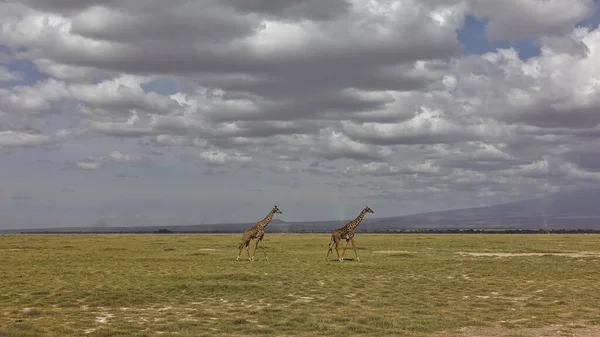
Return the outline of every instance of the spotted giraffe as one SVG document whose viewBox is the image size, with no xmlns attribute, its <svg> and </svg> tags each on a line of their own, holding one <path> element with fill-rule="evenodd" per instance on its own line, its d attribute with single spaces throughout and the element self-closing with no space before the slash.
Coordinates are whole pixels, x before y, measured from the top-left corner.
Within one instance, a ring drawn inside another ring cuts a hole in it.
<svg viewBox="0 0 600 337">
<path fill-rule="evenodd" d="M 252 227 L 244 231 L 242 237 L 242 241 L 239 247 L 239 252 L 236 260 L 239 260 L 243 248 L 246 248 L 248 255 L 249 260 L 254 261 L 254 255 L 259 244 L 263 239 L 264 235 L 264 231 L 266 227 L 272 219 L 275 213 L 282 214 L 282 213 L 276 205 L 273 208 L 266 217 L 259 221 Z M 248 247 L 252 239 L 257 239 L 254 251 L 251 257 L 250 255 Z M 266 251 L 263 244 L 261 245 L 266 261 L 267 259 Z"/>
<path fill-rule="evenodd" d="M 370 207 L 366 206 L 365 207 L 358 216 L 358 217 L 344 225 L 343 227 L 333 230 L 331 234 L 331 238 L 327 254 L 326 259 L 327 260 L 330 253 L 332 253 L 332 249 L 335 247 L 338 258 L 339 261 L 343 261 L 344 255 L 349 241 L 350 241 L 354 250 L 357 261 L 360 261 L 357 253 L 355 243 L 354 241 L 355 229 L 360 223 L 364 217 L 365 213 L 375 213 Z M 339 243 L 344 238 L 346 242 L 341 258 L 339 252 L 338 247 Z"/>
</svg>

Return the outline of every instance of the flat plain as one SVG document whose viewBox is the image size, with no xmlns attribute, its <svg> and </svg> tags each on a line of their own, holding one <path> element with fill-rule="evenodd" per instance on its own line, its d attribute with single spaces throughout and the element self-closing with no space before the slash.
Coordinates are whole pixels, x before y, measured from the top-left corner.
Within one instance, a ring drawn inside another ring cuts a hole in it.
<svg viewBox="0 0 600 337">
<path fill-rule="evenodd" d="M 325 261 L 329 234 L 266 234 L 264 240 L 268 261 L 260 249 L 256 253 L 256 261 L 236 260 L 240 234 L 20 234 L 0 235 L 0 337 L 56 336 L 400 336 L 600 336 L 600 235 L 406 234 L 356 234 L 360 261 L 355 261 L 352 249 L 346 251 L 347 261 Z"/>
</svg>

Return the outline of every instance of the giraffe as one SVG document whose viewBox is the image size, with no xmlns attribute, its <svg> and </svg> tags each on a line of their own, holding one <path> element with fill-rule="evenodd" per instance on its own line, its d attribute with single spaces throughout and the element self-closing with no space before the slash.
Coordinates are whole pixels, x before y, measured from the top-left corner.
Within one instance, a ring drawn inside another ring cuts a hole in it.
<svg viewBox="0 0 600 337">
<path fill-rule="evenodd" d="M 355 233 L 354 232 L 355 228 L 359 225 L 363 218 L 366 213 L 375 213 L 370 207 L 366 206 L 365 207 L 358 216 L 358 217 L 348 223 L 342 227 L 336 229 L 331 232 L 331 238 L 326 258 L 326 262 L 327 261 L 329 254 L 332 253 L 332 249 L 335 247 L 339 262 L 343 261 L 345 252 L 349 241 L 351 242 L 357 261 L 360 261 L 356 249 L 354 238 Z M 346 242 L 341 258 L 339 252 L 338 247 L 340 240 L 345 238 Z"/>
<path fill-rule="evenodd" d="M 275 213 L 282 214 L 276 204 L 266 217 L 259 221 L 252 227 L 244 231 L 242 237 L 242 241 L 239 246 L 239 252 L 236 260 L 239 260 L 243 248 L 245 247 L 248 255 L 249 260 L 254 261 L 254 255 L 259 244 L 263 239 L 264 235 L 264 231 L 266 227 L 272 219 Z M 252 239 L 257 239 L 254 251 L 251 257 L 250 255 L 248 247 Z M 261 245 L 266 261 L 267 259 L 266 251 L 263 244 Z"/>
</svg>

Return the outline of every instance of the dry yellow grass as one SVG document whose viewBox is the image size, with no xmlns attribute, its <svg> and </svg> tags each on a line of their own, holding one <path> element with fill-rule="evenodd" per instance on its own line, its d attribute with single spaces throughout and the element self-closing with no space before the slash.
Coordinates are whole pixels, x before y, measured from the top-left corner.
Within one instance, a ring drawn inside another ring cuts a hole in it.
<svg viewBox="0 0 600 337">
<path fill-rule="evenodd" d="M 600 325 L 598 281 L 600 276 L 600 235 L 432 235 L 356 234 L 361 261 L 324 262 L 329 238 L 327 234 L 266 234 L 265 243 L 269 260 L 265 262 L 261 251 L 256 254 L 257 261 L 235 261 L 240 235 L 197 234 L 99 235 L 0 235 L 0 336 L 14 337 L 41 336 L 237 336 L 257 335 L 280 336 L 573 336 L 592 336 Z M 349 249 L 346 256 L 351 258 L 355 255 Z"/>
</svg>

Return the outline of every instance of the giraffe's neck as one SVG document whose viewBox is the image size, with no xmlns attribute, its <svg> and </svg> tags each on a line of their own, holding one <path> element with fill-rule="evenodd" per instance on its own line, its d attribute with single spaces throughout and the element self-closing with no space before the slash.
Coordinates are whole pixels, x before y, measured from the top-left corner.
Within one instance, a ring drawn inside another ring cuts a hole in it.
<svg viewBox="0 0 600 337">
<path fill-rule="evenodd" d="M 273 217 L 274 213 L 272 212 L 270 212 L 267 216 L 258 222 L 256 226 L 259 228 L 263 229 L 269 224 Z"/>
<path fill-rule="evenodd" d="M 357 218 L 356 218 L 348 224 L 349 229 L 354 230 L 360 223 L 363 219 L 366 212 L 364 209 L 358 216 Z"/>
</svg>

